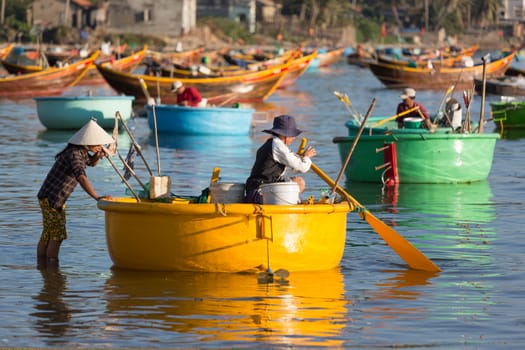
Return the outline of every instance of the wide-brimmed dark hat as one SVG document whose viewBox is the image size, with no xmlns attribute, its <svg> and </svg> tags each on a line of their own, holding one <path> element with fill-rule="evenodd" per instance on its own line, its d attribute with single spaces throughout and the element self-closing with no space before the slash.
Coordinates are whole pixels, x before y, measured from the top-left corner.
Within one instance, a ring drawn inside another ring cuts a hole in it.
<svg viewBox="0 0 525 350">
<path fill-rule="evenodd" d="M 272 129 L 264 130 L 262 131 L 267 133 L 279 135 L 287 137 L 295 137 L 302 133 L 303 131 L 297 128 L 296 123 L 294 117 L 287 115 L 281 115 L 276 117 L 275 117 L 273 121 L 273 125 Z"/>
</svg>

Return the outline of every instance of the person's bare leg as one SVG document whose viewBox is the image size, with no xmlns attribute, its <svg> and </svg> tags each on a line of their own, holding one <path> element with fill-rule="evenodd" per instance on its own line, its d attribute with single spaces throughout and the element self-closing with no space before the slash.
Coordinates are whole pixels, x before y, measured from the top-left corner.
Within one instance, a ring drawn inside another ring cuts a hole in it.
<svg viewBox="0 0 525 350">
<path fill-rule="evenodd" d="M 47 258 L 47 262 L 51 264 L 55 264 L 58 265 L 58 258 L 60 247 L 62 241 L 54 240 L 50 240 L 47 246 L 46 254 Z"/>
<path fill-rule="evenodd" d="M 47 242 L 39 241 L 37 247 L 37 268 L 40 268 L 45 267 L 47 258 Z"/>
</svg>

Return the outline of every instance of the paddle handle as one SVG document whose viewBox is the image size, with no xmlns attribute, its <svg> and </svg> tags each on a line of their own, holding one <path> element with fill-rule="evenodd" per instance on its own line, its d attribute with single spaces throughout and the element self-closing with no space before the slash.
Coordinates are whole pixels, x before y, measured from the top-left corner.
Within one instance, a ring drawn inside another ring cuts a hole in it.
<svg viewBox="0 0 525 350">
<path fill-rule="evenodd" d="M 148 103 L 151 99 L 151 97 L 150 95 L 146 84 L 143 78 L 139 78 L 139 82 L 144 95 L 146 98 Z"/>
<path fill-rule="evenodd" d="M 404 111 L 390 117 L 384 119 L 372 125 L 371 128 L 378 126 L 380 126 L 385 123 L 392 120 L 397 118 L 398 117 L 403 116 L 412 112 L 419 109 L 419 108 L 420 107 L 416 106 Z"/>
<path fill-rule="evenodd" d="M 124 128 L 130 137 L 131 140 L 134 144 L 137 152 L 143 161 L 148 171 L 150 176 L 154 175 L 141 150 L 141 148 L 139 144 L 138 144 L 131 131 L 126 124 L 119 112 L 118 110 L 116 113 L 122 124 Z"/>
<path fill-rule="evenodd" d="M 481 101 L 480 116 L 479 120 L 478 133 L 483 133 L 484 125 L 485 104 L 486 90 L 486 62 L 488 58 L 484 55 L 482 58 L 483 65 L 482 80 L 482 92 Z"/>
<path fill-rule="evenodd" d="M 123 182 L 128 188 L 131 192 L 137 201 L 138 202 L 140 202 L 140 199 L 138 195 L 133 189 L 131 185 L 129 183 L 124 177 L 111 159 L 109 153 L 109 151 L 104 147 L 103 146 L 103 150 L 106 156 L 106 158 L 119 176 Z"/>
<path fill-rule="evenodd" d="M 377 100 L 373 98 L 368 110 L 362 122 L 357 134 L 354 139 L 353 143 L 338 174 L 335 182 L 332 188 L 332 193 L 335 193 L 337 185 L 342 177 L 343 174 L 350 160 L 352 154 L 364 129 L 366 125 L 366 123 L 374 108 Z"/>
</svg>

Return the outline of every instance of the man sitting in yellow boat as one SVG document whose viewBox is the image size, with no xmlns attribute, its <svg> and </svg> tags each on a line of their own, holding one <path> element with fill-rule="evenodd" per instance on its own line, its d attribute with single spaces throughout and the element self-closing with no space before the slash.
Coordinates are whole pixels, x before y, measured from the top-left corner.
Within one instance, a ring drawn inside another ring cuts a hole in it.
<svg viewBox="0 0 525 350">
<path fill-rule="evenodd" d="M 298 135 L 303 132 L 297 128 L 294 117 L 287 115 L 281 115 L 274 118 L 272 129 L 262 131 L 273 135 L 257 151 L 256 159 L 251 171 L 250 177 L 246 180 L 246 191 L 245 202 L 252 203 L 263 204 L 263 199 L 259 187 L 266 183 L 293 181 L 297 183 L 299 187 L 299 193 L 303 192 L 305 188 L 305 182 L 302 177 L 296 176 L 289 178 L 286 175 L 287 167 L 305 174 L 310 168 L 312 163 L 311 158 L 316 155 L 316 150 L 312 147 L 308 147 L 302 156 L 291 151 L 289 147 Z"/>
</svg>

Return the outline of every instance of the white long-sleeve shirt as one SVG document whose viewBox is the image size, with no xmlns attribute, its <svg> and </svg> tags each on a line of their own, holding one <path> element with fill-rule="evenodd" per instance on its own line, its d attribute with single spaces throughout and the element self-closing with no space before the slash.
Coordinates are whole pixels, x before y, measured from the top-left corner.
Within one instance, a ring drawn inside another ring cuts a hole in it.
<svg viewBox="0 0 525 350">
<path fill-rule="evenodd" d="M 287 166 L 284 171 L 282 175 L 284 175 L 287 169 L 290 168 L 294 171 L 304 173 L 310 169 L 312 162 L 310 158 L 306 156 L 301 157 L 294 152 L 290 150 L 288 146 L 278 137 L 273 136 L 272 151 L 273 159 L 278 162 Z"/>
</svg>

